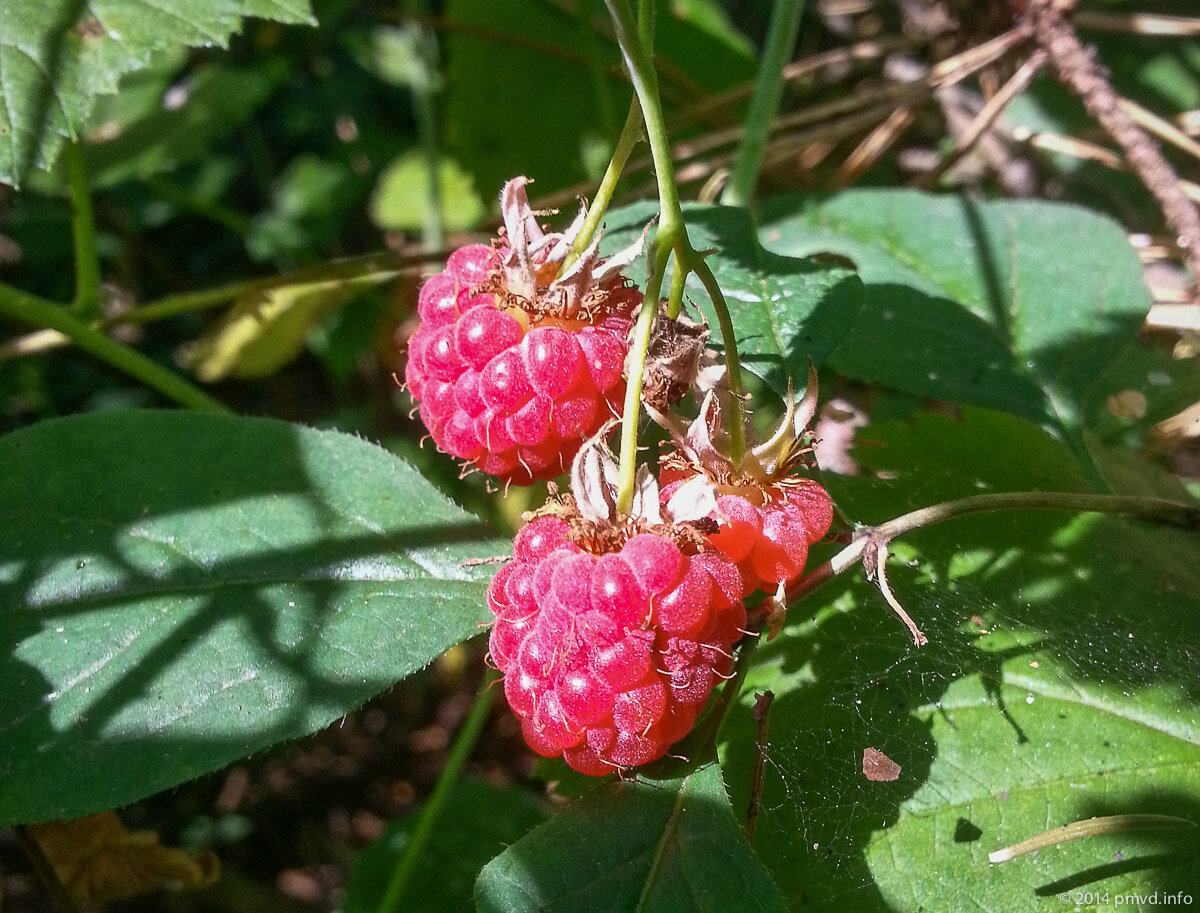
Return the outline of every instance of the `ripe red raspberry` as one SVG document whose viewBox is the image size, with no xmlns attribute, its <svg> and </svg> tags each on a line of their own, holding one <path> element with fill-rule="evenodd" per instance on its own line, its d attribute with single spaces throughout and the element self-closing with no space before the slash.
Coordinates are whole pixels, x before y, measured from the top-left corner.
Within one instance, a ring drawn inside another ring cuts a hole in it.
<svg viewBox="0 0 1200 913">
<path fill-rule="evenodd" d="M 494 245 L 467 245 L 450 255 L 445 271 L 430 278 L 420 291 L 418 309 L 421 323 L 409 341 L 405 381 L 429 433 L 440 449 L 507 483 L 524 484 L 562 474 L 581 445 L 609 419 L 621 413 L 625 391 L 623 372 L 632 313 L 642 298 L 636 288 L 627 285 L 618 270 L 637 254 L 631 249 L 605 261 L 598 261 L 595 244 L 560 277 L 559 273 L 581 222 L 564 234 L 544 234 L 538 226 L 524 192 L 525 178 L 517 178 L 507 184 L 501 197 L 506 229 Z"/>
<path fill-rule="evenodd" d="M 644 532 L 602 545 L 583 537 L 590 551 L 573 540 L 571 523 L 559 516 L 543 515 L 525 525 L 514 541 L 514 560 L 499 571 L 488 589 L 488 605 L 497 618 L 490 637 L 491 657 L 503 673 L 506 698 L 521 722 L 526 741 L 535 751 L 550 758 L 561 754 L 570 766 L 586 774 L 599 775 L 653 761 L 690 730 L 717 680 L 731 671 L 733 643 L 740 638 L 745 620 L 738 571 L 716 552 L 695 552 L 656 532 Z"/>
<path fill-rule="evenodd" d="M 719 397 L 715 391 L 707 395 L 698 418 L 687 428 L 663 413 L 658 416 L 672 430 L 678 450 L 665 456 L 660 470 L 661 498 L 665 513 L 678 522 L 706 519 L 717 523 L 706 536 L 711 544 L 739 567 L 744 583 L 743 598 L 758 589 L 776 597 L 777 609 L 782 613 L 784 589 L 802 574 L 809 547 L 829 533 L 833 513 L 832 500 L 821 484 L 794 473 L 806 461 L 805 429 L 816 407 L 816 376 L 810 371 L 808 391 L 798 407 L 790 402 L 782 424 L 767 441 L 746 451 L 738 463 L 726 451 L 725 431 L 721 423 Z"/>
<path fill-rule="evenodd" d="M 763 482 L 744 477 L 735 483 L 712 483 L 717 507 L 707 515 L 719 524 L 707 537 L 716 549 L 737 565 L 744 582 L 743 598 L 758 590 L 773 593 L 800 577 L 807 559 L 808 548 L 828 533 L 832 520 L 832 502 L 827 492 L 817 483 L 809 479 L 790 477 L 771 482 Z M 662 496 L 666 504 L 688 479 L 698 477 L 680 469 L 665 467 L 659 481 L 663 483 Z"/>
</svg>

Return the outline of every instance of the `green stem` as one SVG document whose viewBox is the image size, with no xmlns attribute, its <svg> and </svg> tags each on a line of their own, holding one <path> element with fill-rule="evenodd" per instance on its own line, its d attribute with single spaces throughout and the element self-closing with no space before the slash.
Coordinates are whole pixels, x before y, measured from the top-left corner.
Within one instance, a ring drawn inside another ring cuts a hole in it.
<svg viewBox="0 0 1200 913">
<path fill-rule="evenodd" d="M 404 263 L 393 253 L 374 253 L 318 265 L 284 275 L 241 281 L 207 290 L 165 297 L 123 313 L 105 321 L 105 325 L 132 323 L 145 323 L 185 313 L 216 307 L 247 295 L 289 285 L 336 281 L 341 279 L 386 281 L 397 276 Z"/>
<path fill-rule="evenodd" d="M 73 309 L 81 319 L 90 320 L 101 316 L 100 267 L 96 249 L 94 214 L 82 148 L 77 141 L 67 144 L 65 152 L 67 171 L 75 265 L 75 292 Z"/>
<path fill-rule="evenodd" d="M 699 255 L 695 255 L 694 270 L 701 280 L 714 306 L 722 336 L 722 344 L 724 348 L 727 378 L 730 394 L 731 417 L 730 424 L 730 455 L 734 466 L 740 466 L 745 449 L 745 426 L 744 401 L 745 391 L 740 372 L 740 360 L 737 354 L 735 329 L 722 292 L 710 267 Z"/>
<path fill-rule="evenodd" d="M 660 208 L 662 214 L 658 233 L 660 240 L 664 233 L 673 233 L 683 225 L 683 217 L 674 172 L 674 167 L 657 85 L 657 77 L 647 50 L 640 37 L 625 0 L 604 0 L 613 21 L 617 39 L 639 103 L 642 111 L 655 168 Z"/>
<path fill-rule="evenodd" d="M 600 184 L 589 207 L 584 223 L 563 266 L 564 271 L 572 265 L 587 248 L 595 235 L 611 201 L 621 174 L 634 148 L 643 135 L 640 109 L 635 98 L 631 103 L 627 117 L 614 149 L 612 157 Z"/>
<path fill-rule="evenodd" d="M 1200 505 L 1148 497 L 1054 492 L 1010 492 L 978 495 L 941 503 L 909 512 L 877 526 L 860 529 L 849 544 L 828 561 L 788 587 L 786 598 L 789 603 L 797 600 L 859 563 L 869 546 L 887 543 L 903 534 L 955 518 L 976 513 L 1016 509 L 1034 509 L 1127 514 L 1156 522 L 1200 531 Z"/>
<path fill-rule="evenodd" d="M 203 411 L 220 413 L 229 411 L 224 405 L 178 375 L 160 365 L 139 352 L 112 339 L 65 308 L 7 285 L 0 284 L 0 313 L 27 324 L 54 329 L 69 337 L 77 346 L 106 363 L 141 382 L 181 405 Z"/>
<path fill-rule="evenodd" d="M 143 178 L 144 185 L 154 193 L 182 208 L 206 218 L 240 236 L 247 236 L 253 228 L 253 220 L 228 206 L 216 201 L 204 199 L 163 175 L 151 175 Z"/>
<path fill-rule="evenodd" d="M 436 75 L 438 60 L 436 37 L 432 30 L 418 21 L 428 13 L 427 4 L 422 0 L 409 0 L 406 6 L 410 12 L 416 11 L 418 22 L 412 26 L 416 31 L 416 47 L 422 70 L 421 76 L 413 87 L 413 109 L 419 138 L 429 180 L 429 189 L 422 238 L 425 248 L 431 250 L 441 248 L 443 241 L 442 203 L 439 175 L 440 152 L 438 139 L 435 97 Z"/>
<path fill-rule="evenodd" d="M 411 837 L 406 846 L 377 909 L 379 913 L 392 913 L 400 909 L 400 902 L 411 881 L 416 866 L 444 809 L 445 804 L 461 773 L 463 767 L 478 739 L 486 722 L 494 698 L 496 678 L 488 673 L 453 744 L 445 765 L 432 792 L 422 810 Z"/>
<path fill-rule="evenodd" d="M 655 169 L 659 196 L 660 220 L 656 236 L 656 273 L 653 290 L 648 285 L 638 329 L 651 331 L 657 311 L 657 298 L 668 253 L 676 255 L 675 269 L 682 272 L 679 282 L 685 281 L 688 272 L 697 272 L 708 291 L 722 328 L 724 349 L 731 392 L 731 455 L 739 464 L 744 450 L 744 419 L 740 365 L 732 323 L 724 297 L 710 269 L 690 243 L 675 180 L 674 166 L 657 87 L 657 78 L 644 37 L 652 31 L 652 2 L 643 2 L 639 34 L 626 0 L 604 0 L 614 24 L 614 30 L 641 109 Z M 629 384 L 622 430 L 621 465 L 618 510 L 627 511 L 632 502 L 635 474 L 637 421 L 640 401 L 632 395 L 635 391 L 640 398 L 641 382 L 649 340 L 648 334 L 644 346 L 635 347 L 628 363 Z M 646 314 L 651 301 L 653 313 Z"/>
<path fill-rule="evenodd" d="M 678 317 L 682 309 L 684 293 L 688 271 L 677 264 L 672 273 L 672 280 L 666 312 L 668 318 L 674 320 Z"/>
<path fill-rule="evenodd" d="M 723 205 L 747 206 L 754 194 L 773 120 L 778 110 L 783 88 L 783 71 L 797 39 L 805 0 L 775 0 L 763 57 L 758 70 L 754 89 L 730 178 L 721 198 Z"/>
<path fill-rule="evenodd" d="M 657 316 L 657 306 L 665 269 L 671 250 L 669 246 L 656 247 L 652 273 L 649 277 L 634 333 L 627 365 L 627 385 L 622 420 L 617 507 L 618 513 L 628 515 L 632 509 L 636 486 L 638 428 L 645 363 L 653 330 Z M 677 270 L 682 268 L 676 263 Z"/>
</svg>

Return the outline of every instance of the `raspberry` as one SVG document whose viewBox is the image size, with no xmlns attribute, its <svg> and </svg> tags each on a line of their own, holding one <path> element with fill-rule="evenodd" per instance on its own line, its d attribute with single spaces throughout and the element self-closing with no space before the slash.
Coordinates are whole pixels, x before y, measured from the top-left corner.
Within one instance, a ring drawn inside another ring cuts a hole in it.
<svg viewBox="0 0 1200 913">
<path fill-rule="evenodd" d="M 445 270 L 429 279 L 421 289 L 418 306 L 420 324 L 409 340 L 405 382 L 429 433 L 439 449 L 507 483 L 524 484 L 561 475 L 582 444 L 610 418 L 621 414 L 625 389 L 623 373 L 632 313 L 642 298 L 636 288 L 627 285 L 618 270 L 636 255 L 627 250 L 604 262 L 597 259 L 595 244 L 560 278 L 559 271 L 578 227 L 565 234 L 544 234 L 537 225 L 524 192 L 525 178 L 516 178 L 501 193 L 506 229 L 492 246 L 476 244 L 457 249 L 449 258 Z"/>
<path fill-rule="evenodd" d="M 713 484 L 717 508 L 707 515 L 720 525 L 707 537 L 714 547 L 738 567 L 744 582 L 743 598 L 758 589 L 771 594 L 798 578 L 803 571 L 809 547 L 828 533 L 832 520 L 832 502 L 827 492 L 816 482 L 808 479 L 789 477 L 774 482 L 760 483 L 744 478 L 741 484 Z M 666 504 L 688 479 L 686 474 L 664 468 L 662 496 Z"/>
<path fill-rule="evenodd" d="M 816 376 L 810 366 L 808 390 L 799 403 L 788 402 L 784 420 L 768 440 L 743 452 L 738 463 L 726 450 L 725 434 L 720 418 L 720 398 L 716 389 L 707 394 L 698 416 L 688 427 L 669 415 L 658 413 L 657 418 L 671 430 L 677 449 L 663 457 L 660 473 L 662 511 L 676 522 L 716 521 L 715 529 L 704 530 L 709 543 L 738 567 L 744 582 L 743 598 L 760 589 L 772 595 L 781 614 L 785 587 L 802 574 L 809 547 L 827 534 L 832 523 L 832 499 L 818 482 L 795 475 L 796 470 L 808 463 L 807 425 L 816 409 Z M 783 618 L 772 614 L 772 632 Z M 752 440 L 750 426 L 745 437 Z"/>
<path fill-rule="evenodd" d="M 514 560 L 499 571 L 488 589 L 488 605 L 497 618 L 489 639 L 492 659 L 504 674 L 505 697 L 520 720 L 527 743 L 548 758 L 562 755 L 570 766 L 584 774 L 599 775 L 653 761 L 690 730 L 716 682 L 732 669 L 731 649 L 746 621 L 737 569 L 715 551 L 696 552 L 659 532 L 637 532 L 588 551 L 574 540 L 580 537 L 590 549 L 598 546 L 585 536 L 571 536 L 580 519 L 543 514 L 527 523 L 515 537 Z"/>
</svg>

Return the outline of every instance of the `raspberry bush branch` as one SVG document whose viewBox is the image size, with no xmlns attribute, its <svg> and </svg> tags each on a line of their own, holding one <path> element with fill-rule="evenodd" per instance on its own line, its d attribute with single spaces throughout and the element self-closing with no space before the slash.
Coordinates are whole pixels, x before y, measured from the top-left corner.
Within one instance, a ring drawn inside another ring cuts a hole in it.
<svg viewBox="0 0 1200 913">
<path fill-rule="evenodd" d="M 744 388 L 741 378 L 735 335 L 725 299 L 711 270 L 689 240 L 675 179 L 674 166 L 657 87 L 657 78 L 645 39 L 651 28 L 650 5 L 643 5 L 640 33 L 626 0 L 605 0 L 642 115 L 655 169 L 659 196 L 660 218 L 644 302 L 648 303 L 637 323 L 633 347 L 628 365 L 629 388 L 622 428 L 620 504 L 631 504 L 636 470 L 637 434 L 643 369 L 657 313 L 658 296 L 669 259 L 674 254 L 674 268 L 679 277 L 672 285 L 680 291 L 677 301 L 673 293 L 668 308 L 668 318 L 677 317 L 682 305 L 682 288 L 688 274 L 695 271 L 711 299 L 721 328 L 731 406 L 731 451 L 739 460 L 744 450 Z"/>
<path fill-rule="evenodd" d="M 889 604 L 905 624 L 919 647 L 928 641 L 891 593 L 884 570 L 889 543 L 897 537 L 924 527 L 971 514 L 1004 510 L 1034 509 L 1123 514 L 1192 531 L 1200 531 L 1200 506 L 1166 499 L 1131 496 L 1050 492 L 1012 492 L 979 495 L 941 503 L 909 512 L 879 525 L 862 527 L 855 531 L 849 544 L 830 559 L 787 587 L 786 598 L 789 603 L 797 601 L 858 564 L 862 564 L 869 580 L 877 585 Z"/>
<path fill-rule="evenodd" d="M 173 372 L 136 350 L 115 340 L 62 306 L 10 286 L 0 283 L 0 313 L 22 323 L 58 331 L 84 351 L 151 388 L 170 400 L 186 407 L 209 412 L 227 412 L 226 407 L 181 376 Z"/>
</svg>

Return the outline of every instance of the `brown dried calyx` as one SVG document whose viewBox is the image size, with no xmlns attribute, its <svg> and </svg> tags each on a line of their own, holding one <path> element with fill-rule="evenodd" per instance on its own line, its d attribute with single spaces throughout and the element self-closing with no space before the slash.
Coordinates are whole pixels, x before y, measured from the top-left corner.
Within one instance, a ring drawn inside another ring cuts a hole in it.
<svg viewBox="0 0 1200 913">
<path fill-rule="evenodd" d="M 519 308 L 535 318 L 551 317 L 569 320 L 586 317 L 593 320 L 615 308 L 624 311 L 630 311 L 640 299 L 620 272 L 641 254 L 645 243 L 646 232 L 632 244 L 608 258 L 601 258 L 598 252 L 600 233 L 571 266 L 563 269 L 587 215 L 586 205 L 582 205 L 576 218 L 565 232 L 546 232 L 537 220 L 537 214 L 530 206 L 525 188 L 532 181 L 522 175 L 507 181 L 501 193 L 501 210 L 504 224 L 499 241 L 503 267 L 485 282 L 479 290 L 495 294 L 503 306 Z"/>
<path fill-rule="evenodd" d="M 715 351 L 708 347 L 709 327 L 703 316 L 698 323 L 681 314 L 673 319 L 666 317 L 666 307 L 660 303 L 660 312 L 647 354 L 642 395 L 643 401 L 656 412 L 666 412 L 670 406 L 678 403 L 694 389 L 702 396 L 710 390 L 723 386 L 726 378 L 724 365 Z"/>
</svg>

